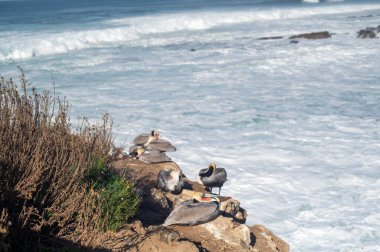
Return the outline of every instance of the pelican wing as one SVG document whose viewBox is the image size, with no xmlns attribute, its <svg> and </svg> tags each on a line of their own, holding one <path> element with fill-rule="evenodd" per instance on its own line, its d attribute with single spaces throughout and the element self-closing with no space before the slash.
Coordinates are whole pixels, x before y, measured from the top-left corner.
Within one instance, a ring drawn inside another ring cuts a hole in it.
<svg viewBox="0 0 380 252">
<path fill-rule="evenodd" d="M 195 225 L 211 221 L 216 218 L 219 214 L 219 207 L 218 203 L 214 202 L 202 202 L 198 203 L 190 203 L 181 205 L 174 209 L 165 221 L 163 226 L 176 225 Z"/>
<path fill-rule="evenodd" d="M 217 168 L 214 173 L 216 180 L 223 181 L 224 183 L 227 179 L 227 173 L 225 169 L 223 168 Z"/>
<path fill-rule="evenodd" d="M 135 138 L 132 143 L 135 145 L 141 145 L 145 144 L 148 140 L 150 136 L 150 134 L 144 133 L 145 134 L 141 134 L 136 137 Z"/>
<path fill-rule="evenodd" d="M 213 173 L 209 176 L 207 176 L 201 177 L 201 180 L 204 186 L 209 187 L 219 187 L 223 186 L 224 182 L 227 181 L 227 174 L 225 169 L 223 168 L 217 168 L 214 173 Z"/>
<path fill-rule="evenodd" d="M 169 170 L 164 170 L 166 169 L 159 171 L 157 183 L 159 188 L 165 191 L 169 191 L 168 187 L 167 186 L 168 180 L 171 179 L 170 172 Z"/>
<path fill-rule="evenodd" d="M 201 169 L 199 172 L 199 175 L 202 176 L 208 175 L 206 174 L 209 172 L 209 168 L 203 168 L 205 169 Z"/>
<path fill-rule="evenodd" d="M 151 163 L 155 163 L 170 162 L 171 160 L 170 158 L 163 153 L 159 152 L 147 152 L 140 156 L 139 155 L 139 160 L 144 162 Z"/>
<path fill-rule="evenodd" d="M 169 141 L 160 139 L 158 140 L 156 140 L 149 143 L 148 148 L 149 149 L 165 152 L 172 152 L 176 151 L 176 149 Z"/>
</svg>

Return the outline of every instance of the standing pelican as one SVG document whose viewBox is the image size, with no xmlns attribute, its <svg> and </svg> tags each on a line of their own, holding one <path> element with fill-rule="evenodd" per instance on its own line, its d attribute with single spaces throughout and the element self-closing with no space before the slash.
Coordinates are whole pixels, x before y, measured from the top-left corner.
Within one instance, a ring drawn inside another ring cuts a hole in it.
<svg viewBox="0 0 380 252">
<path fill-rule="evenodd" d="M 197 182 L 205 186 L 208 191 L 212 192 L 212 188 L 214 187 L 218 187 L 219 189 L 219 196 L 220 194 L 221 188 L 223 185 L 227 180 L 227 174 L 225 169 L 223 168 L 216 168 L 216 164 L 214 163 L 210 163 L 212 164 L 209 164 L 208 168 L 202 169 L 200 170 L 198 175 L 197 178 Z"/>
<path fill-rule="evenodd" d="M 176 151 L 176 149 L 169 141 L 161 139 L 160 136 L 159 132 L 155 130 L 154 130 L 149 134 L 141 134 L 134 139 L 132 143 L 134 144 L 130 149 L 130 154 L 136 147 L 140 146 L 144 147 L 144 149 L 148 150 L 152 150 L 164 152 L 172 152 Z"/>
<path fill-rule="evenodd" d="M 130 152 L 130 156 L 134 157 L 139 160 L 148 163 L 154 163 L 171 162 L 171 159 L 162 152 L 156 151 L 146 151 L 143 147 L 139 146 L 131 153 Z"/>
<path fill-rule="evenodd" d="M 164 169 L 159 172 L 157 182 L 159 188 L 165 191 L 168 191 L 174 194 L 179 194 L 181 193 L 184 186 L 184 183 L 181 172 L 179 169 Z"/>
<path fill-rule="evenodd" d="M 163 224 L 163 226 L 178 225 L 187 225 L 191 226 L 200 224 L 208 222 L 213 220 L 217 218 L 220 214 L 219 208 L 220 204 L 219 198 L 215 196 L 210 197 L 200 197 L 197 202 L 188 201 L 183 203 L 177 207 L 173 209 L 173 210 L 167 218 Z"/>
</svg>

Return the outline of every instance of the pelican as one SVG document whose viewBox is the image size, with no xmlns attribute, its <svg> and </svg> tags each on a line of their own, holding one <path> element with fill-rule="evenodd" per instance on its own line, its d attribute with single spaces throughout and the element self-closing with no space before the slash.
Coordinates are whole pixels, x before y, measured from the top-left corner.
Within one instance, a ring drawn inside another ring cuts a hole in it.
<svg viewBox="0 0 380 252">
<path fill-rule="evenodd" d="M 187 201 L 175 208 L 173 210 L 167 218 L 163 224 L 163 226 L 178 225 L 187 225 L 191 226 L 209 222 L 217 218 L 220 214 L 219 208 L 220 206 L 220 202 L 219 198 L 215 196 L 207 197 L 202 196 L 197 199 L 200 202 Z"/>
<path fill-rule="evenodd" d="M 130 154 L 132 152 L 131 149 L 138 147 L 136 146 L 141 146 L 145 148 L 147 150 L 152 150 L 164 152 L 172 152 L 176 151 L 176 149 L 169 141 L 161 139 L 160 136 L 159 132 L 155 130 L 154 130 L 149 134 L 141 134 L 134 139 L 132 143 L 135 145 L 130 148 Z"/>
<path fill-rule="evenodd" d="M 212 192 L 212 188 L 214 187 L 218 187 L 219 189 L 219 196 L 220 194 L 221 188 L 223 185 L 227 180 L 227 174 L 225 169 L 223 168 L 216 168 L 216 164 L 214 163 L 210 163 L 212 164 L 209 164 L 208 168 L 202 169 L 200 170 L 196 180 L 197 180 L 197 182 L 205 186 L 208 191 Z"/>
<path fill-rule="evenodd" d="M 154 130 L 152 130 L 150 134 L 146 134 L 148 133 L 141 134 L 136 137 L 135 138 L 132 143 L 136 145 L 147 145 L 152 141 L 160 139 L 160 135 L 158 131 Z"/>
<path fill-rule="evenodd" d="M 134 152 L 130 153 L 130 156 L 134 157 L 139 160 L 148 163 L 154 163 L 171 162 L 171 159 L 163 153 L 158 151 L 146 151 L 143 147 L 139 146 L 138 146 Z"/>
<path fill-rule="evenodd" d="M 126 152 L 125 154 L 124 149 L 125 151 L 124 147 L 116 147 L 112 142 L 110 145 L 110 149 L 108 153 L 108 156 L 114 159 L 118 159 L 122 158 L 126 156 Z"/>
<path fill-rule="evenodd" d="M 160 171 L 158 175 L 157 184 L 159 188 L 165 191 L 168 191 L 174 194 L 179 194 L 181 193 L 184 186 L 184 183 L 181 172 L 179 169 L 164 169 Z"/>
</svg>

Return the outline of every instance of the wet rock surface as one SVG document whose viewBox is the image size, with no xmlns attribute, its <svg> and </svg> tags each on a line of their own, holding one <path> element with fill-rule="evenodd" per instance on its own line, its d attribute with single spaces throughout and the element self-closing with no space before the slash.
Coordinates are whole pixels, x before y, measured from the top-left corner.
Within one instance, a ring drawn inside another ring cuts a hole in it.
<svg viewBox="0 0 380 252">
<path fill-rule="evenodd" d="M 249 228 L 254 237 L 255 241 L 255 245 L 253 249 L 253 251 L 258 252 L 271 252 L 286 251 L 290 251 L 290 249 L 289 245 L 277 236 L 274 234 L 268 229 L 262 225 L 257 224 Z"/>
<path fill-rule="evenodd" d="M 261 37 L 257 39 L 259 40 L 275 40 L 282 39 L 285 37 L 281 36 L 272 36 L 268 37 Z"/>
<path fill-rule="evenodd" d="M 380 25 L 376 27 L 368 27 L 364 29 L 358 31 L 357 34 L 357 38 L 365 39 L 370 38 L 370 39 L 377 38 L 377 35 L 380 31 Z"/>
<path fill-rule="evenodd" d="M 290 36 L 289 39 L 293 40 L 296 39 L 309 39 L 313 40 L 320 39 L 326 39 L 331 37 L 333 35 L 329 32 L 327 31 L 324 31 L 320 32 L 316 32 L 306 33 L 295 35 Z"/>
</svg>

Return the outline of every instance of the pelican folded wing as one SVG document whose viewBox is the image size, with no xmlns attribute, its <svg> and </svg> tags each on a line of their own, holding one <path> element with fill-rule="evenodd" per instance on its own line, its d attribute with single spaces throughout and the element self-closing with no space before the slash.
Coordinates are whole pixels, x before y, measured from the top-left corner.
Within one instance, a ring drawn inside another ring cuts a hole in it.
<svg viewBox="0 0 380 252">
<path fill-rule="evenodd" d="M 172 152 L 176 151 L 176 149 L 169 141 L 160 139 L 159 140 L 155 140 L 149 143 L 147 149 L 150 149 L 163 152 Z"/>
<path fill-rule="evenodd" d="M 181 205 L 174 209 L 165 221 L 163 226 L 176 225 L 191 225 L 189 226 L 195 225 L 202 224 L 213 220 L 219 216 L 219 207 L 218 203 L 214 202 L 202 202 L 198 203 L 189 203 Z"/>
<path fill-rule="evenodd" d="M 165 154 L 158 151 L 152 151 L 150 152 L 146 152 L 142 155 L 138 157 L 139 160 L 144 162 L 151 163 L 155 163 L 170 162 L 172 161 L 169 157 L 165 155 Z"/>
<path fill-rule="evenodd" d="M 150 135 L 150 134 L 143 133 L 145 134 L 141 134 L 136 137 L 133 141 L 132 143 L 135 145 L 143 145 L 148 142 Z"/>
</svg>

